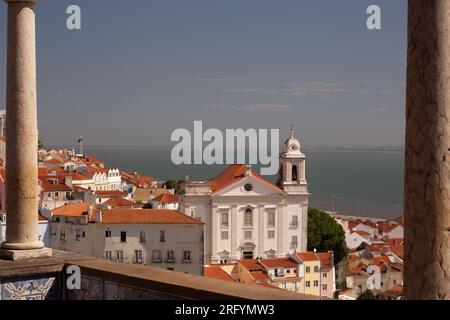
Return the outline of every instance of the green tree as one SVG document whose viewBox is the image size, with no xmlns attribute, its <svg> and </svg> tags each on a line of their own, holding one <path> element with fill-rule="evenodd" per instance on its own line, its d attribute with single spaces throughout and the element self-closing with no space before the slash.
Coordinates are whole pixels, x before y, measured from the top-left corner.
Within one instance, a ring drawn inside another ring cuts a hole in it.
<svg viewBox="0 0 450 320">
<path fill-rule="evenodd" d="M 38 142 L 38 150 L 44 149 L 45 147 L 42 141 L 39 139 Z"/>
<path fill-rule="evenodd" d="M 361 293 L 357 299 L 358 300 L 386 300 L 386 298 L 380 295 L 376 294 L 371 290 L 370 289 L 366 289 L 365 291 Z"/>
<path fill-rule="evenodd" d="M 173 180 L 169 180 L 164 183 L 164 187 L 167 189 L 173 189 L 177 191 L 179 188 L 179 181 Z"/>
<path fill-rule="evenodd" d="M 376 296 L 372 290 L 368 289 L 361 293 L 357 299 L 358 300 L 376 300 Z"/>
<path fill-rule="evenodd" d="M 345 240 L 345 233 L 341 225 L 336 222 L 335 219 L 325 212 L 311 207 L 308 212 L 308 251 L 312 251 L 316 248 L 319 252 L 334 251 L 334 261 L 336 265 L 343 260 L 348 254 L 348 249 Z"/>
</svg>

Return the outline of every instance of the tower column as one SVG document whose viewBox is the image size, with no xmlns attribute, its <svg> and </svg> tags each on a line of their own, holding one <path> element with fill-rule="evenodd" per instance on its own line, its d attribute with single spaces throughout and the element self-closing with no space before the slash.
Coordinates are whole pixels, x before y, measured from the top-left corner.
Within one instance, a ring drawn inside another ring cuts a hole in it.
<svg viewBox="0 0 450 320">
<path fill-rule="evenodd" d="M 211 230 L 212 236 L 212 246 L 211 259 L 211 263 L 216 263 L 219 261 L 219 257 L 217 255 L 217 246 L 220 228 L 219 225 L 218 208 L 216 205 L 213 205 L 212 208 Z"/>
<path fill-rule="evenodd" d="M 37 0 L 6 0 L 8 7 L 7 73 L 7 86 L 6 99 L 7 121 L 6 132 L 7 139 L 6 168 L 7 175 L 6 184 L 6 196 L 7 218 L 6 242 L 2 243 L 0 255 L 8 259 L 17 260 L 48 254 L 48 250 L 38 250 L 43 248 L 43 243 L 38 240 L 38 169 L 37 148 L 38 144 L 36 94 L 36 59 L 35 36 L 35 17 L 34 6 Z"/>
<path fill-rule="evenodd" d="M 258 207 L 258 236 L 259 234 L 258 241 L 258 257 L 262 257 L 264 253 L 264 249 L 265 229 L 266 231 L 265 225 L 265 221 L 264 217 L 265 215 L 264 204 L 259 204 Z"/>
<path fill-rule="evenodd" d="M 404 202 L 405 206 L 405 294 L 407 299 L 415 300 L 422 299 L 450 299 L 450 148 L 450 1 L 409 0 L 408 17 L 408 45 L 406 135 L 405 188 Z"/>
<path fill-rule="evenodd" d="M 237 254 L 238 240 L 237 233 L 238 235 L 237 206 L 233 205 L 231 209 L 231 230 L 230 228 L 231 234 L 231 257 L 230 257 L 232 261 L 237 260 L 240 258 Z"/>
</svg>

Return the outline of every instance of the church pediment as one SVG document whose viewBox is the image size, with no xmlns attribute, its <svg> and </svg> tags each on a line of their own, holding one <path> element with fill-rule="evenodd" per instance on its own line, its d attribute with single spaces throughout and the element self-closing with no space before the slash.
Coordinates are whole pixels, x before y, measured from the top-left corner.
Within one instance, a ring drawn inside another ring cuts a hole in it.
<svg viewBox="0 0 450 320">
<path fill-rule="evenodd" d="M 213 194 L 215 196 L 259 196 L 282 195 L 286 193 L 275 185 L 269 182 L 258 176 L 250 175 L 246 177 L 243 177 L 235 182 Z"/>
</svg>

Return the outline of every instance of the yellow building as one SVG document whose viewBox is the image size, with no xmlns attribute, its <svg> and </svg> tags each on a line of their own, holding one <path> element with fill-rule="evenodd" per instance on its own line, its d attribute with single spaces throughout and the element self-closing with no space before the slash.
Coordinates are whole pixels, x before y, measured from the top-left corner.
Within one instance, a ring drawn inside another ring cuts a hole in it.
<svg viewBox="0 0 450 320">
<path fill-rule="evenodd" d="M 321 283 L 320 261 L 319 257 L 313 252 L 305 252 L 301 253 L 296 253 L 292 256 L 295 258 L 298 258 L 300 263 L 300 276 L 304 278 L 303 285 L 304 286 L 303 293 L 311 295 L 320 296 L 320 281 Z"/>
</svg>

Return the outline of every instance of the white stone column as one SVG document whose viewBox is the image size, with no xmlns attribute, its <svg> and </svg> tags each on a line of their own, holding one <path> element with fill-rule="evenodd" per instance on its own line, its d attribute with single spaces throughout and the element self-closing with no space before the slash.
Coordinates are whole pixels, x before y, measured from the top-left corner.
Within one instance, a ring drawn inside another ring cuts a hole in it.
<svg viewBox="0 0 450 320">
<path fill-rule="evenodd" d="M 301 165 L 300 181 L 303 183 L 307 182 L 306 181 L 306 163 L 305 159 L 302 159 L 300 163 Z"/>
<path fill-rule="evenodd" d="M 259 204 L 261 205 L 258 205 L 258 232 L 259 236 L 258 245 L 258 257 L 262 257 L 264 253 L 264 248 L 265 228 L 265 217 L 264 204 Z"/>
<path fill-rule="evenodd" d="M 278 206 L 277 211 L 277 256 L 280 257 L 284 257 L 285 255 L 285 241 L 286 235 L 288 228 L 286 224 L 286 205 L 283 203 Z"/>
<path fill-rule="evenodd" d="M 35 14 L 34 7 L 37 0 L 6 0 L 8 7 L 7 74 L 7 91 L 6 95 L 7 123 L 7 154 L 6 169 L 7 173 L 6 190 L 7 221 L 6 242 L 2 243 L 1 256 L 15 260 L 48 254 L 48 250 L 38 250 L 43 248 L 43 243 L 38 240 L 38 175 L 37 144 L 38 140 L 37 123 L 36 80 Z"/>
<path fill-rule="evenodd" d="M 236 260 L 240 258 L 237 254 L 238 243 L 238 239 L 237 235 L 238 235 L 237 206 L 233 205 L 231 209 L 231 260 Z"/>
<path fill-rule="evenodd" d="M 303 252 L 306 252 L 307 250 L 307 245 L 308 225 L 308 206 L 304 206 L 306 207 L 302 207 L 302 221 L 301 232 L 301 236 L 300 238 L 302 242 L 300 247 Z"/>
<path fill-rule="evenodd" d="M 211 227 L 211 231 L 212 239 L 211 237 L 212 242 L 211 247 L 211 263 L 217 263 L 219 259 L 217 255 L 217 246 L 219 234 L 219 223 L 217 206 L 213 204 L 212 208 Z"/>
</svg>

